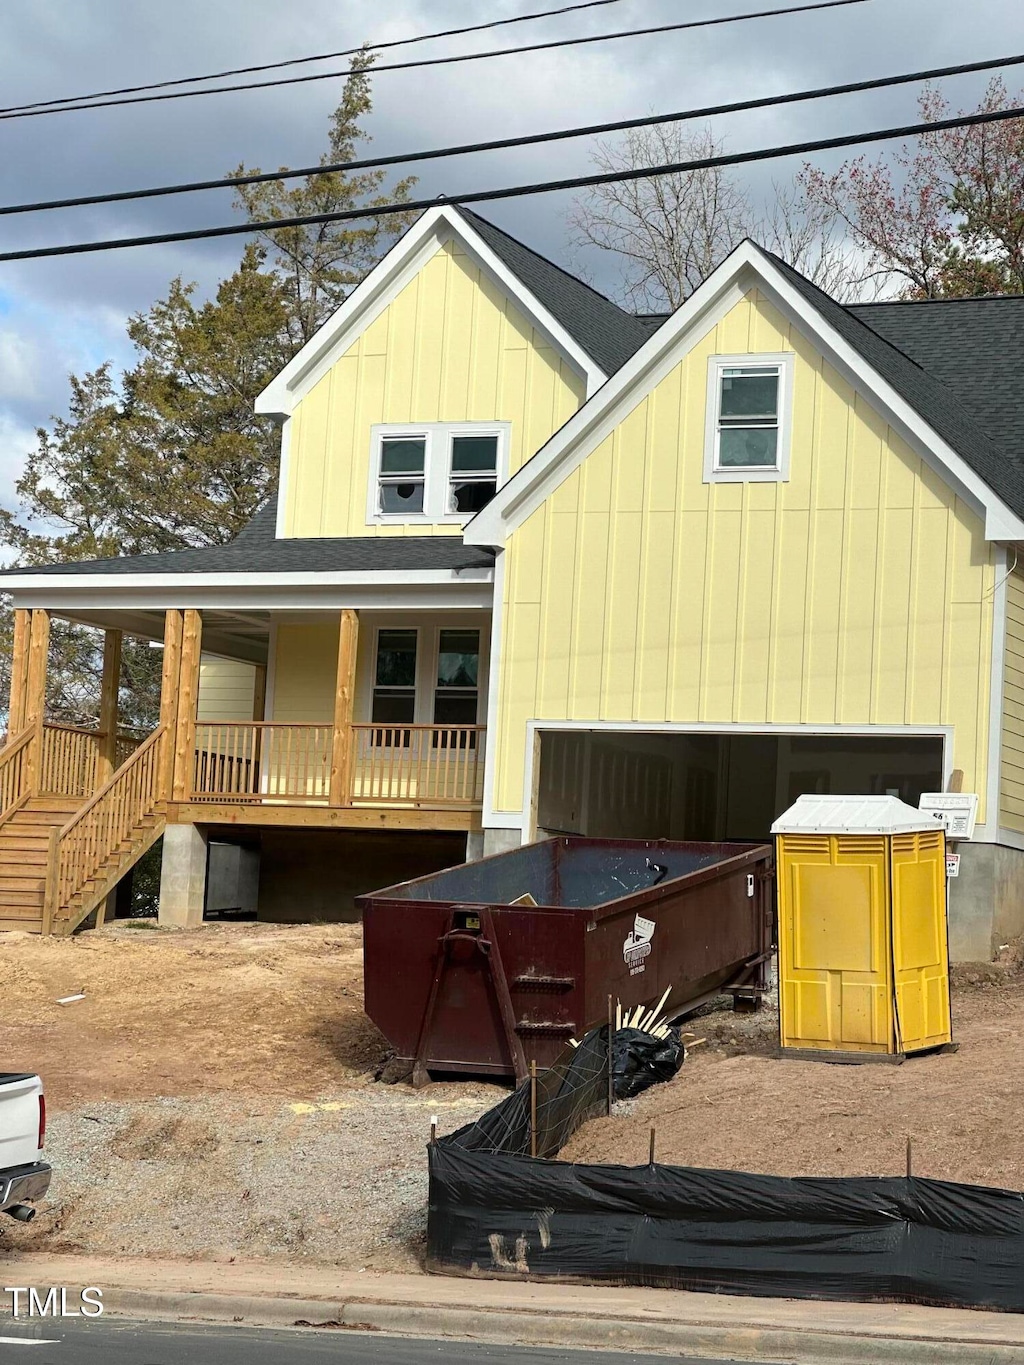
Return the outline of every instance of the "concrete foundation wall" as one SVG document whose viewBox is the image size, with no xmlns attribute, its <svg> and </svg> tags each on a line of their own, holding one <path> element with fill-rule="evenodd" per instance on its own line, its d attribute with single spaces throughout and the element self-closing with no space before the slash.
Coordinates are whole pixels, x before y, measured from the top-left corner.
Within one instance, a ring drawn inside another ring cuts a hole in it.
<svg viewBox="0 0 1024 1365">
<path fill-rule="evenodd" d="M 950 958 L 954 962 L 991 960 L 1001 944 L 1024 933 L 1024 851 L 1002 845 L 961 843 L 956 847 L 961 856 L 959 876 L 949 881 L 948 917 Z"/>
<path fill-rule="evenodd" d="M 516 828 L 487 828 L 482 831 L 482 852 L 476 856 L 487 856 L 507 851 L 522 846 L 522 832 Z M 467 861 L 472 860 L 467 857 Z"/>
<path fill-rule="evenodd" d="M 336 831 L 263 830 L 258 909 L 258 920 L 284 923 L 353 921 L 359 918 L 353 899 L 358 895 L 464 862 L 466 858 L 466 834 L 453 833 L 427 833 Z"/>
</svg>

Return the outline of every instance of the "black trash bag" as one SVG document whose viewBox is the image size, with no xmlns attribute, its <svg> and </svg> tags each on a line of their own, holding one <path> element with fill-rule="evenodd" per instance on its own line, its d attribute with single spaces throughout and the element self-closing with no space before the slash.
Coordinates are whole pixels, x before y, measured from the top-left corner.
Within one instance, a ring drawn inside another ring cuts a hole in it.
<svg viewBox="0 0 1024 1365">
<path fill-rule="evenodd" d="M 640 1029 L 627 1027 L 616 1030 L 613 1038 L 612 1059 L 614 1098 L 619 1099 L 634 1098 L 652 1085 L 669 1081 L 676 1075 L 684 1060 L 685 1052 L 677 1030 L 670 1030 L 667 1038 L 658 1038 Z"/>
</svg>

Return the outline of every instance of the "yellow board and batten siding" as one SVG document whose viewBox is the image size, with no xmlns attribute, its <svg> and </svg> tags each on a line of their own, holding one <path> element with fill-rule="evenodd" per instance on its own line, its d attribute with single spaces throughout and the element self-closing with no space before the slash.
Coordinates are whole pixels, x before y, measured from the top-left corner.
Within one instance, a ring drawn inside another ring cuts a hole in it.
<svg viewBox="0 0 1024 1365">
<path fill-rule="evenodd" d="M 760 293 L 751 290 L 704 336 L 510 538 L 507 552 L 494 803 L 497 812 L 522 810 L 527 720 L 603 722 L 955 727 L 954 765 L 964 770 L 965 789 L 980 792 L 984 819 L 994 563 L 980 518 L 919 458 L 877 412 Z M 790 472 L 787 483 L 703 483 L 708 358 L 713 355 L 783 352 L 795 352 Z"/>
<path fill-rule="evenodd" d="M 532 326 L 475 262 L 454 243 L 444 244 L 298 404 L 291 420 L 284 503 L 285 537 L 460 534 L 459 524 L 366 524 L 372 428 L 376 424 L 508 421 L 511 425 L 509 474 L 513 473 L 581 406 L 586 382 Z"/>
<path fill-rule="evenodd" d="M 1003 828 L 1024 834 L 1024 574 L 1014 571 L 1006 581 L 1006 624 L 1003 684 L 1004 688 L 1001 745 L 999 825 Z"/>
</svg>

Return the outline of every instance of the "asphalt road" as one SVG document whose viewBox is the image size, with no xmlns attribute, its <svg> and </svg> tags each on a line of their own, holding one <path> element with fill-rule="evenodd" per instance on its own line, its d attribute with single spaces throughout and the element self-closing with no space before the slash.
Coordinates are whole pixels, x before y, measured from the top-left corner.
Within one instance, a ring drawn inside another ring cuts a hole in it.
<svg viewBox="0 0 1024 1365">
<path fill-rule="evenodd" d="M 262 1330 L 237 1327 L 210 1327 L 188 1324 L 160 1324 L 108 1318 L 89 1321 L 63 1320 L 12 1323 L 9 1319 L 0 1320 L 0 1360 L 6 1365 L 132 1365 L 425 1365 L 443 1361 L 447 1365 L 588 1365 L 666 1365 L 667 1358 L 679 1365 L 733 1365 L 729 1362 L 691 1362 L 675 1357 L 495 1345 L 491 1344 L 399 1338 L 354 1331 Z"/>
</svg>

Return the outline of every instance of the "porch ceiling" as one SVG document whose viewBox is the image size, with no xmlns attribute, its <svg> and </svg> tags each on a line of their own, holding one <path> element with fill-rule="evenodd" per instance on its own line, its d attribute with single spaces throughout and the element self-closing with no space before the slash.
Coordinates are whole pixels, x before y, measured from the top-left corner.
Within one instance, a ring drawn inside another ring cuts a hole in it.
<svg viewBox="0 0 1024 1365">
<path fill-rule="evenodd" d="M 267 665 L 271 612 L 255 610 L 237 613 L 225 610 L 209 610 L 202 613 L 203 625 L 202 646 L 203 652 L 260 665 Z M 130 635 L 158 642 L 164 640 L 164 610 L 127 610 L 93 609 L 78 611 L 63 611 L 53 613 L 76 623 L 103 629 L 119 629 Z"/>
</svg>

